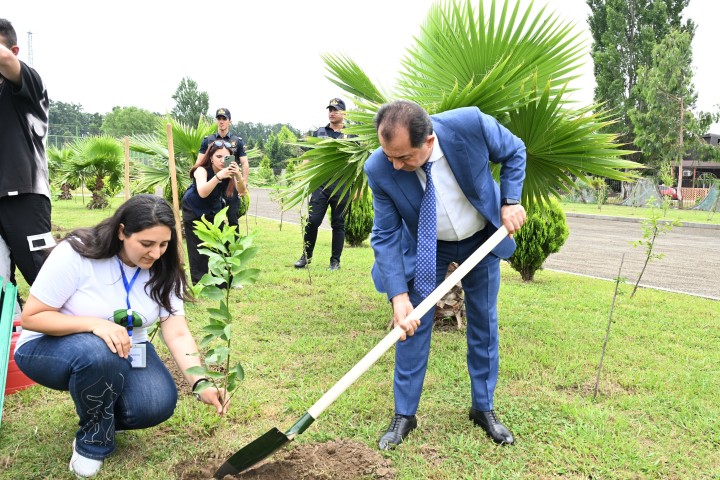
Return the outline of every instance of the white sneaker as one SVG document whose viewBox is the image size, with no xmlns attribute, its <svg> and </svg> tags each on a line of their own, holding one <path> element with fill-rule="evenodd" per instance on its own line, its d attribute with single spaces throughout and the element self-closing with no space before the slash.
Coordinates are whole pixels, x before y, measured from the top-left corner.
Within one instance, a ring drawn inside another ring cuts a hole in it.
<svg viewBox="0 0 720 480">
<path fill-rule="evenodd" d="M 96 460 L 85 457 L 78 453 L 75 448 L 75 441 L 73 441 L 73 453 L 69 465 L 70 471 L 75 473 L 76 477 L 85 478 L 94 477 L 100 470 L 103 464 L 103 460 Z"/>
</svg>

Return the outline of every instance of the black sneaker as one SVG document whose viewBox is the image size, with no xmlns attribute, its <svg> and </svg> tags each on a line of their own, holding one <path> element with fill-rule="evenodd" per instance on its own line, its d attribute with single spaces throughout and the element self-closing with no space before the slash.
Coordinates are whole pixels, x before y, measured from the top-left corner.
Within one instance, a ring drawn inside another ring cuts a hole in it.
<svg viewBox="0 0 720 480">
<path fill-rule="evenodd" d="M 335 270 L 339 270 L 340 268 L 340 262 L 337 260 L 331 260 L 329 265 L 328 270 L 334 271 Z"/>
<path fill-rule="evenodd" d="M 303 254 L 300 258 L 294 265 L 295 268 L 303 268 L 306 266 L 311 262 L 311 258 L 307 258 L 306 255 Z"/>
</svg>

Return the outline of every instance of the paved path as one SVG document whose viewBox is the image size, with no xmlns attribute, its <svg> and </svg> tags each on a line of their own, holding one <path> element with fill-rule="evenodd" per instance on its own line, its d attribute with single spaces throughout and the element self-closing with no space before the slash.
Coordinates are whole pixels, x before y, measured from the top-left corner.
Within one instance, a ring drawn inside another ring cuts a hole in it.
<svg viewBox="0 0 720 480">
<path fill-rule="evenodd" d="M 641 224 L 635 219 L 594 215 L 567 214 L 567 220 L 570 231 L 569 237 L 559 253 L 550 256 L 543 266 L 548 269 L 612 280 L 617 276 L 623 252 L 625 256 L 622 276 L 632 283 L 636 281 L 645 260 L 645 251 L 643 247 L 633 247 L 631 243 L 642 238 L 643 232 Z M 659 236 L 653 249 L 655 253 L 666 255 L 661 259 L 652 260 L 647 267 L 640 284 L 644 286 L 691 294 L 720 300 L 720 225 L 707 225 L 693 224 L 674 228 L 670 232 Z M 251 200 L 250 215 L 280 220 L 280 206 L 270 198 L 273 191 L 269 189 L 250 188 Z M 283 222 L 300 223 L 300 209 L 296 208 L 282 214 Z M 326 218 L 321 228 L 330 228 Z"/>
<path fill-rule="evenodd" d="M 642 239 L 643 232 L 642 225 L 633 219 L 568 214 L 567 219 L 571 234 L 559 253 L 550 256 L 545 263 L 544 268 L 607 279 L 613 279 L 617 276 L 623 253 L 625 254 L 621 276 L 634 284 L 641 271 L 646 255 L 644 247 L 633 247 L 632 242 Z M 691 224 L 673 229 L 657 238 L 652 252 L 665 255 L 662 259 L 650 260 L 639 285 L 692 294 L 720 300 L 720 225 Z"/>
</svg>

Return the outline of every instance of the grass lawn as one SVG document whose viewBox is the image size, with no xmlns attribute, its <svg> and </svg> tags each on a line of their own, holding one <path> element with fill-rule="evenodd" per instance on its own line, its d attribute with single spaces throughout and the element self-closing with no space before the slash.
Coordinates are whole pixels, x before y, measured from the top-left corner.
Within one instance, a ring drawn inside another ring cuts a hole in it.
<svg viewBox="0 0 720 480">
<path fill-rule="evenodd" d="M 652 209 L 648 207 L 637 207 L 617 205 L 602 205 L 601 209 L 598 209 L 597 204 L 589 203 L 561 202 L 563 210 L 567 213 L 576 213 L 597 215 L 627 217 L 631 218 L 644 219 L 649 218 Z M 666 213 L 661 219 L 672 221 L 673 220 L 679 220 L 684 223 L 703 223 L 720 225 L 720 211 L 716 212 L 709 211 L 695 210 L 688 208 L 683 209 L 669 208 Z M 658 207 L 655 211 L 662 212 Z"/>
<path fill-rule="evenodd" d="M 642 288 L 630 301 L 630 285 L 623 285 L 615 309 L 598 399 L 592 396 L 614 288 L 614 283 L 547 271 L 538 272 L 534 283 L 524 284 L 518 274 L 503 263 L 500 302 L 501 367 L 495 400 L 497 413 L 516 436 L 516 446 L 497 447 L 466 419 L 470 403 L 464 331 L 450 329 L 436 330 L 416 430 L 398 450 L 382 455 L 391 461 L 397 480 L 498 478 L 707 479 L 720 477 L 720 336 L 717 301 Z M 249 223 L 260 251 L 252 265 L 262 270 L 258 283 L 232 292 L 236 314 L 234 350 L 247 375 L 224 421 L 189 395 L 182 395 L 173 417 L 159 427 L 119 435 L 117 453 L 107 460 L 98 479 L 178 479 L 178 465 L 211 463 L 217 467 L 227 456 L 275 426 L 285 431 L 387 333 L 391 310 L 383 296 L 375 292 L 369 274 L 373 256 L 370 247 L 345 248 L 340 272 L 325 271 L 330 253 L 330 232 L 321 230 L 312 267 L 304 271 L 292 268 L 301 244 L 300 227 L 251 217 Z M 67 465 L 77 421 L 68 393 L 33 387 L 7 397 L 0 438 L 0 479 L 70 478 Z M 374 448 L 393 414 L 392 385 L 393 351 L 386 354 L 287 448 L 345 438 Z M 53 203 L 53 223 L 65 229 L 98 221 L 78 203 Z M 193 304 L 186 310 L 195 333 L 205 322 L 205 304 Z"/>
</svg>

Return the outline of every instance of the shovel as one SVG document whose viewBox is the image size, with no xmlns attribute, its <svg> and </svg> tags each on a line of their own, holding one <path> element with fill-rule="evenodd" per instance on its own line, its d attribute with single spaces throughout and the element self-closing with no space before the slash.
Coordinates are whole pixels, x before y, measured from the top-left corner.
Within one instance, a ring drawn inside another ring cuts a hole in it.
<svg viewBox="0 0 720 480">
<path fill-rule="evenodd" d="M 399 340 L 404 331 L 400 326 L 397 326 L 387 335 L 327 392 L 285 433 L 273 428 L 232 455 L 214 474 L 214 479 L 221 479 L 225 476 L 239 473 L 251 467 L 273 453 L 305 431 L 318 417 L 326 409 L 393 345 Z M 419 319 L 426 313 L 456 284 L 510 233 L 503 225 L 464 262 L 451 274 L 410 313 L 408 319 Z"/>
</svg>

